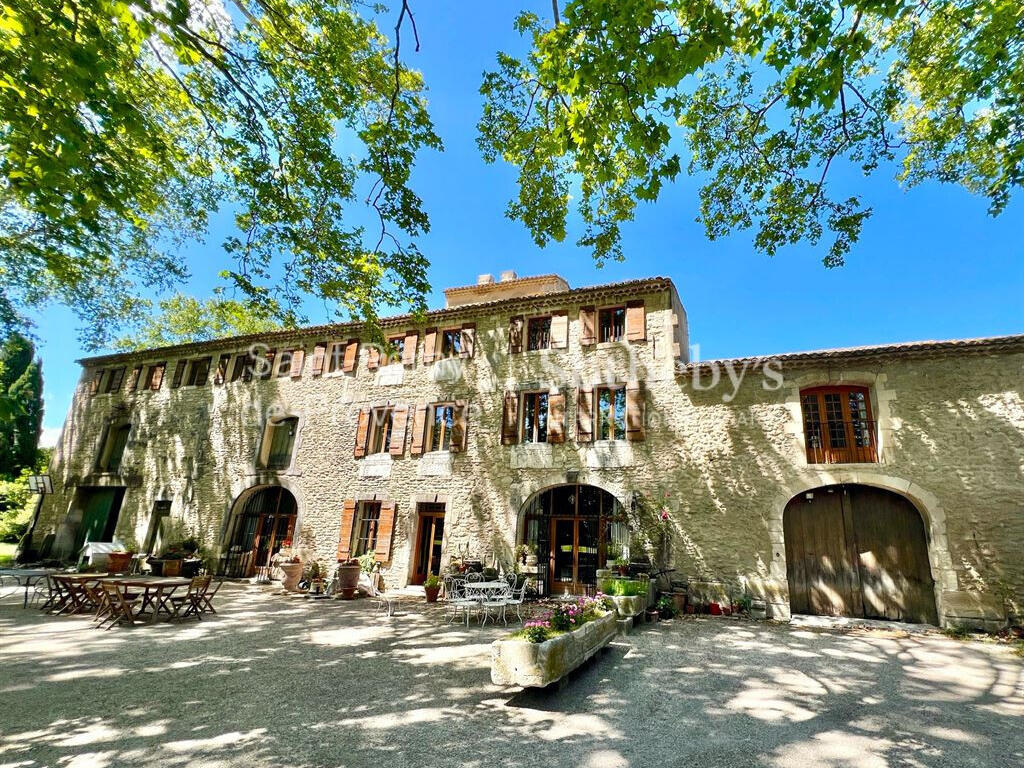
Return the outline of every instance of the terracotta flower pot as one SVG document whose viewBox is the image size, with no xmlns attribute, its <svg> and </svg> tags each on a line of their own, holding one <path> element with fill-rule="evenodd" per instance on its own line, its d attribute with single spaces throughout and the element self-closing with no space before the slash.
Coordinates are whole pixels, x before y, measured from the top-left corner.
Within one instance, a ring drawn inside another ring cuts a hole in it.
<svg viewBox="0 0 1024 768">
<path fill-rule="evenodd" d="M 722 609 L 719 603 L 713 601 L 710 605 L 710 614 L 715 616 L 722 615 Z"/>
<path fill-rule="evenodd" d="M 166 577 L 178 577 L 181 575 L 182 563 L 182 559 L 166 559 L 162 561 L 162 575 Z"/>
<path fill-rule="evenodd" d="M 133 554 L 126 552 L 113 552 L 108 554 L 107 561 L 107 572 L 118 573 L 124 572 L 128 570 L 132 560 Z"/>
<path fill-rule="evenodd" d="M 427 603 L 434 603 L 437 601 L 440 590 L 440 585 L 431 587 L 425 586 L 424 589 Z"/>
<path fill-rule="evenodd" d="M 281 583 L 283 588 L 290 592 L 297 591 L 297 586 L 302 574 L 302 562 L 296 562 L 294 563 L 283 563 L 278 566 L 282 573 Z"/>
<path fill-rule="evenodd" d="M 339 564 L 337 572 L 338 588 L 343 599 L 354 599 L 358 585 L 361 568 L 358 564 L 350 565 Z"/>
</svg>

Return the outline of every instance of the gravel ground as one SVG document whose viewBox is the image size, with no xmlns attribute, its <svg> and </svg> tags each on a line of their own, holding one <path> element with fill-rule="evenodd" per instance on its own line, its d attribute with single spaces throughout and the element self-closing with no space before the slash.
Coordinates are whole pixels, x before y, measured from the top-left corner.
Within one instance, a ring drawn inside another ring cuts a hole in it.
<svg viewBox="0 0 1024 768">
<path fill-rule="evenodd" d="M 832 632 L 723 619 L 679 619 L 645 627 L 618 641 L 576 673 L 561 690 L 523 691 L 490 685 L 488 644 L 505 630 L 444 624 L 440 612 L 419 602 L 404 604 L 393 618 L 375 616 L 370 604 L 295 600 L 257 588 L 231 585 L 220 592 L 221 614 L 201 622 L 95 631 L 87 618 L 43 616 L 10 596 L 0 601 L 0 768 L 145 766 L 389 766 L 530 766 L 657 766 L 857 766 L 1024 766 L 1024 663 L 1005 647 L 895 631 Z"/>
</svg>

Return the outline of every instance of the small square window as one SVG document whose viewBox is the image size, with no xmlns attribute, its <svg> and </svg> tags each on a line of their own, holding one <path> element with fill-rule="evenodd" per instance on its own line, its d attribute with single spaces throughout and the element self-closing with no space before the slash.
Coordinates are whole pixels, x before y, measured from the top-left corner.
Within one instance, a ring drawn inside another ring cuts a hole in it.
<svg viewBox="0 0 1024 768">
<path fill-rule="evenodd" d="M 527 349 L 531 351 L 537 350 L 541 350 L 550 348 L 551 340 L 551 324 L 552 320 L 550 316 L 547 317 L 530 318 L 528 322 L 527 343 Z"/>
<path fill-rule="evenodd" d="M 626 311 L 625 307 L 611 307 L 599 309 L 599 334 L 598 338 L 599 342 L 618 342 L 622 341 L 625 335 L 625 323 Z"/>
</svg>

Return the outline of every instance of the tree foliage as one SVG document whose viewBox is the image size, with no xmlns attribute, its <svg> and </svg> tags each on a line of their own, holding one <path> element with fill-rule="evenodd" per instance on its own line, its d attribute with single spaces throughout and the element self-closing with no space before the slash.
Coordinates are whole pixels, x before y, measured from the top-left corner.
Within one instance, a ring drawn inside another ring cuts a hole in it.
<svg viewBox="0 0 1024 768">
<path fill-rule="evenodd" d="M 187 275 L 173 249 L 185 239 L 203 236 L 211 215 L 224 206 L 234 213 L 238 232 L 224 243 L 232 259 L 223 275 L 242 301 L 273 307 L 278 323 L 302 322 L 302 300 L 310 295 L 343 313 L 372 319 L 378 303 L 421 308 L 427 290 L 426 263 L 414 240 L 429 227 L 421 202 L 407 184 L 418 151 L 441 146 L 427 114 L 420 75 L 400 65 L 397 49 L 347 0 L 150 0 L 6 0 L 0 9 L 0 244 L 1 320 L 24 322 L 25 312 L 57 301 L 72 307 L 84 322 L 88 346 L 103 345 L 122 318 L 145 314 L 144 293 L 167 290 Z M 371 231 L 345 217 L 362 200 L 375 223 Z"/>
<path fill-rule="evenodd" d="M 148 316 L 131 334 L 120 337 L 114 344 L 115 348 L 127 351 L 203 341 L 232 336 L 255 334 L 280 328 L 274 309 L 224 298 L 221 294 L 209 299 L 203 300 L 178 293 L 159 302 L 159 312 Z"/>
<path fill-rule="evenodd" d="M 899 162 L 899 180 L 909 186 L 929 179 L 957 183 L 988 199 L 992 215 L 1000 213 L 1024 178 L 1024 11 L 1017 0 L 571 0 L 553 25 L 527 12 L 516 23 L 531 45 L 525 58 L 499 53 L 497 69 L 485 75 L 479 144 L 488 162 L 500 157 L 519 168 L 519 193 L 507 212 L 527 225 L 538 245 L 565 238 L 570 199 L 578 187 L 578 211 L 587 227 L 579 243 L 592 249 L 596 259 L 621 258 L 620 225 L 633 218 L 638 201 L 657 199 L 664 185 L 686 170 L 701 179 L 699 219 L 712 239 L 738 229 L 754 228 L 756 247 L 771 255 L 784 244 L 830 238 L 824 263 L 841 265 L 872 210 L 865 200 L 835 192 L 829 171 L 844 161 L 872 174 L 882 163 Z"/>
<path fill-rule="evenodd" d="M 0 348 L 0 398 L 6 412 L 0 420 L 0 477 L 15 478 L 25 467 L 34 467 L 37 457 L 37 446 L 42 427 L 43 409 L 43 387 L 41 362 L 36 358 L 34 344 L 21 334 L 13 333 L 6 338 Z"/>
</svg>

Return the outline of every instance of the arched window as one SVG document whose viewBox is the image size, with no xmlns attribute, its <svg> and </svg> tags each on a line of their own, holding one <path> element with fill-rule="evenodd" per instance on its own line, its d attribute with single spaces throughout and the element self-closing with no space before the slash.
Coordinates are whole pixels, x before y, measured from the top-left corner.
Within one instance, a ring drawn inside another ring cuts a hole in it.
<svg viewBox="0 0 1024 768">
<path fill-rule="evenodd" d="M 807 462 L 814 464 L 863 463 L 877 462 L 876 425 L 872 418 L 868 388 L 856 386 L 812 387 L 801 391 L 801 404 L 806 444 Z"/>
</svg>

